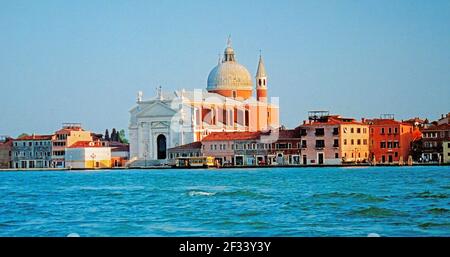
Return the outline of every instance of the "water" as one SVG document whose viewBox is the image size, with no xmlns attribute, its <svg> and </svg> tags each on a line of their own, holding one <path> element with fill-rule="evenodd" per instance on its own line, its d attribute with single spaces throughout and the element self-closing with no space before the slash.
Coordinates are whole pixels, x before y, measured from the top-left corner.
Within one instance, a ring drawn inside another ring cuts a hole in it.
<svg viewBox="0 0 450 257">
<path fill-rule="evenodd" d="M 366 236 L 370 234 L 385 236 L 450 236 L 450 167 L 382 167 L 360 168 L 280 168 L 212 170 L 153 170 L 0 172 L 0 236 L 66 236 L 70 235 L 89 236 Z"/>
</svg>

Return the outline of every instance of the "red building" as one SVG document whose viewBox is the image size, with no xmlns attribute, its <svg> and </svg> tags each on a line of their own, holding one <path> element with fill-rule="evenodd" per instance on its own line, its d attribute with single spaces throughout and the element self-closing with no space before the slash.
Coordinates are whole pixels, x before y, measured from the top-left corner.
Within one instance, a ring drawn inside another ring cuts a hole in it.
<svg viewBox="0 0 450 257">
<path fill-rule="evenodd" d="M 411 143 L 416 139 L 418 131 L 415 131 L 412 124 L 397 121 L 392 118 L 381 118 L 379 119 L 364 120 L 364 122 L 369 125 L 369 131 L 370 141 L 369 148 L 371 161 L 376 161 L 376 163 L 402 163 L 407 162 L 410 155 L 411 147 Z"/>
<path fill-rule="evenodd" d="M 0 169 L 4 169 L 11 168 L 12 166 L 12 145 L 13 139 L 9 137 L 1 136 L 0 137 Z"/>
</svg>

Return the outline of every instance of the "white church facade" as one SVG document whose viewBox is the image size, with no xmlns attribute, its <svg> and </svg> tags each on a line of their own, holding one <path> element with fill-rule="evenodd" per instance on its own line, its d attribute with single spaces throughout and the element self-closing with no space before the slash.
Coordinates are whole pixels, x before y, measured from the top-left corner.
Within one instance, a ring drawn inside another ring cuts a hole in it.
<svg viewBox="0 0 450 257">
<path fill-rule="evenodd" d="M 248 70 L 236 61 L 234 50 L 229 40 L 222 59 L 211 71 L 208 77 L 206 90 L 199 89 L 191 90 L 177 90 L 170 93 L 162 91 L 160 86 L 155 97 L 144 101 L 142 92 L 138 93 L 136 104 L 130 111 L 129 137 L 130 143 L 130 159 L 133 165 L 140 166 L 158 163 L 163 163 L 168 160 L 167 149 L 181 145 L 198 141 L 212 132 L 251 131 L 263 131 L 279 127 L 279 108 L 277 98 L 272 98 L 268 102 L 267 91 L 267 76 L 262 57 L 260 56 L 255 79 L 257 85 L 253 88 L 253 80 Z"/>
</svg>

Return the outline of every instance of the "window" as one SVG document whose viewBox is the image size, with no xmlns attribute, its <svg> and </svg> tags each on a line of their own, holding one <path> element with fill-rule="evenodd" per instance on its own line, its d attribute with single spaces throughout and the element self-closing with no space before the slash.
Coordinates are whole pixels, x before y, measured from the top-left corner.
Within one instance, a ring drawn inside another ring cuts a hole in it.
<svg viewBox="0 0 450 257">
<path fill-rule="evenodd" d="M 354 145 L 354 139 L 351 139 L 351 145 Z"/>
<path fill-rule="evenodd" d="M 394 128 L 394 134 L 398 134 L 398 128 Z"/>
<path fill-rule="evenodd" d="M 339 158 L 339 154 L 337 153 L 335 153 L 335 158 Z"/>
<path fill-rule="evenodd" d="M 347 145 L 347 139 L 344 139 L 344 145 Z"/>
<path fill-rule="evenodd" d="M 315 131 L 315 135 L 318 136 L 324 136 L 325 132 L 324 134 L 324 128 L 317 128 Z"/>
<path fill-rule="evenodd" d="M 307 148 L 307 141 L 306 140 L 302 140 L 301 143 L 301 147 L 303 148 Z"/>
<path fill-rule="evenodd" d="M 354 133 L 354 128 L 352 126 L 351 131 L 351 133 Z"/>
<path fill-rule="evenodd" d="M 301 129 L 300 132 L 300 136 L 306 136 L 307 134 L 307 130 L 305 129 Z"/>
<path fill-rule="evenodd" d="M 361 133 L 361 128 L 357 128 L 357 133 Z"/>
<path fill-rule="evenodd" d="M 333 135 L 338 135 L 339 133 L 339 129 L 340 128 L 336 127 L 334 128 L 333 129 Z"/>
<path fill-rule="evenodd" d="M 363 144 L 366 145 L 367 145 L 367 139 L 363 139 Z"/>
<path fill-rule="evenodd" d="M 383 128 L 381 128 L 381 134 L 384 134 L 385 133 L 385 129 Z"/>
<path fill-rule="evenodd" d="M 392 132 L 392 128 L 388 128 L 388 134 L 391 134 Z"/>
<path fill-rule="evenodd" d="M 392 141 L 388 141 L 388 144 L 387 145 L 390 150 L 393 146 L 393 142 Z"/>
<path fill-rule="evenodd" d="M 334 142 L 333 147 L 339 147 L 339 140 L 338 139 L 334 139 Z"/>
<path fill-rule="evenodd" d="M 361 145 L 361 139 L 358 139 L 357 141 L 357 145 Z"/>
<path fill-rule="evenodd" d="M 380 148 L 386 148 L 386 143 L 387 142 L 384 141 L 380 142 Z"/>
<path fill-rule="evenodd" d="M 316 148 L 321 148 L 325 147 L 325 141 L 323 140 L 316 140 Z"/>
</svg>

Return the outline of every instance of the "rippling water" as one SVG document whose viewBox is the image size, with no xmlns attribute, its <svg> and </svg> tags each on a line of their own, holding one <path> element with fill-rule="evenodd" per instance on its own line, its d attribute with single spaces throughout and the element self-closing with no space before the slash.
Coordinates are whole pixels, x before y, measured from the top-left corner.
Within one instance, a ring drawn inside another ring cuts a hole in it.
<svg viewBox="0 0 450 257">
<path fill-rule="evenodd" d="M 450 167 L 388 167 L 354 168 L 287 168 L 199 170 L 134 170 L 19 172 L 0 172 L 0 236 L 66 236 L 73 233 L 82 236 L 366 236 L 370 233 L 376 233 L 382 236 L 450 236 Z"/>
</svg>

